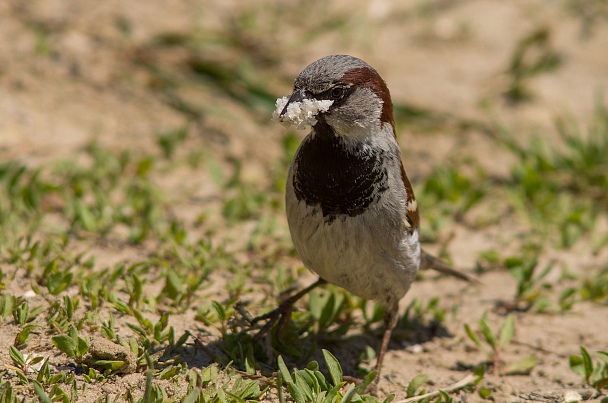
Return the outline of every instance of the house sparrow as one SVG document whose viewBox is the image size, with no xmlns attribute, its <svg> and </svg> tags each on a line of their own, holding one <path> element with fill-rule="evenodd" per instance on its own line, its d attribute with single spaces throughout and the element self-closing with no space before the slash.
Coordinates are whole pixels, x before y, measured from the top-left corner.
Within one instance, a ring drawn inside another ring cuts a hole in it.
<svg viewBox="0 0 608 403">
<path fill-rule="evenodd" d="M 383 359 L 394 327 L 398 318 L 398 303 L 406 294 L 420 269 L 432 268 L 468 281 L 475 281 L 470 277 L 453 269 L 438 259 L 421 250 L 419 239 L 419 211 L 412 187 L 405 172 L 396 138 L 393 106 L 387 85 L 376 70 L 360 59 L 346 55 L 332 55 L 320 59 L 307 66 L 295 80 L 293 94 L 278 100 L 273 119 L 301 129 L 309 125 L 313 127 L 297 150 L 289 170 L 286 189 L 286 209 L 289 226 L 294 245 L 305 266 L 320 276 L 318 281 L 284 301 L 279 308 L 253 321 L 268 320 L 257 336 L 266 333 L 278 320 L 280 328 L 289 320 L 293 304 L 314 288 L 328 282 L 339 286 L 360 297 L 377 301 L 385 307 L 384 333 L 377 358 L 375 382 L 370 385 L 373 393 L 377 388 Z"/>
</svg>

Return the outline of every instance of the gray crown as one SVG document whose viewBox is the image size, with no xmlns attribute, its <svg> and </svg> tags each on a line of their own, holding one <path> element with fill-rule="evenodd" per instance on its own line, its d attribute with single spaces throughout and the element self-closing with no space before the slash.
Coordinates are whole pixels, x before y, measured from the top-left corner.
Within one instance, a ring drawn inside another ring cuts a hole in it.
<svg viewBox="0 0 608 403">
<path fill-rule="evenodd" d="M 325 91 L 334 83 L 342 77 L 345 73 L 354 68 L 358 68 L 365 67 L 375 71 L 374 69 L 362 60 L 352 56 L 346 55 L 330 55 L 317 60 L 306 67 L 299 75 L 296 79 L 294 84 L 295 88 L 305 88 L 314 93 L 319 93 Z"/>
</svg>

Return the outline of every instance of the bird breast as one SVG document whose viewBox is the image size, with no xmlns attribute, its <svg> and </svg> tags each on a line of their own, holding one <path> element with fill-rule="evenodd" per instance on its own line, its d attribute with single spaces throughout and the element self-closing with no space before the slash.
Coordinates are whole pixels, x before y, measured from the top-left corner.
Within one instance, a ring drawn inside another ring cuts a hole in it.
<svg viewBox="0 0 608 403">
<path fill-rule="evenodd" d="M 401 179 L 399 149 L 392 135 L 370 137 L 369 141 L 353 145 L 346 144 L 340 137 L 317 132 L 306 137 L 295 156 L 288 177 L 286 197 L 287 216 L 294 245 L 305 265 L 324 279 L 366 299 L 375 299 L 387 305 L 393 304 L 405 294 L 416 275 L 420 259 L 420 250 L 417 231 L 409 232 L 406 226 L 406 192 Z"/>
</svg>

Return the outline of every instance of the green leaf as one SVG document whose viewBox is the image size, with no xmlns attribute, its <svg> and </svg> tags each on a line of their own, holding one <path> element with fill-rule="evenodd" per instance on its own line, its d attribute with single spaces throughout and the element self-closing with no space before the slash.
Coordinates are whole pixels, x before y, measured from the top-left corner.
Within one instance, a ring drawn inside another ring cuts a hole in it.
<svg viewBox="0 0 608 403">
<path fill-rule="evenodd" d="M 322 351 L 333 385 L 337 386 L 341 384 L 343 379 L 343 372 L 339 362 L 328 350 L 323 349 Z"/>
<path fill-rule="evenodd" d="M 492 392 L 490 389 L 486 388 L 480 388 L 478 392 L 481 398 L 486 399 L 491 396 Z"/>
<path fill-rule="evenodd" d="M 39 314 L 45 311 L 45 308 L 42 306 L 37 306 L 33 308 L 32 308 L 28 314 L 26 321 L 26 322 L 30 322 L 34 320 Z"/>
<path fill-rule="evenodd" d="M 309 383 L 314 394 L 318 395 L 322 390 L 321 386 L 317 377 L 314 371 L 307 368 L 306 367 L 303 371 L 303 375 L 306 379 L 307 383 Z"/>
<path fill-rule="evenodd" d="M 323 403 L 326 401 L 325 397 L 328 391 L 324 390 L 322 391 L 321 391 L 317 394 L 316 398 L 313 403 Z"/>
<path fill-rule="evenodd" d="M 599 389 L 603 388 L 603 387 L 608 381 L 608 372 L 602 365 L 598 365 L 594 367 L 594 368 L 589 380 L 589 384 Z"/>
<path fill-rule="evenodd" d="M 4 318 L 8 316 L 13 312 L 16 302 L 16 301 L 15 297 L 9 294 L 4 295 L 0 296 L 0 318 Z"/>
<path fill-rule="evenodd" d="M 21 370 L 17 370 L 16 373 L 16 374 L 18 377 L 21 384 L 28 384 L 29 382 L 29 380 Z"/>
<path fill-rule="evenodd" d="M 479 365 L 473 372 L 473 374 L 478 377 L 477 378 L 475 381 L 475 385 L 479 384 L 483 379 L 485 375 L 486 367 L 485 365 Z"/>
<path fill-rule="evenodd" d="M 94 231 L 96 227 L 96 223 L 94 214 L 92 213 L 90 209 L 82 200 L 78 199 L 75 204 L 76 212 L 75 221 L 80 223 L 85 231 L 90 231 L 90 232 Z"/>
<path fill-rule="evenodd" d="M 67 335 L 63 334 L 59 334 L 61 335 L 56 335 L 52 337 L 52 343 L 61 351 L 67 355 L 71 358 L 76 358 L 76 352 L 77 350 L 76 341 Z"/>
<path fill-rule="evenodd" d="M 340 391 L 343 385 L 344 384 L 340 384 L 336 386 L 334 386 L 330 389 L 328 391 L 325 398 L 325 402 L 335 402 Z"/>
<path fill-rule="evenodd" d="M 377 371 L 371 371 L 366 375 L 361 383 L 358 387 L 357 389 L 359 394 L 363 394 L 367 388 L 376 377 L 377 375 Z"/>
<path fill-rule="evenodd" d="M 53 274 L 47 278 L 47 288 L 52 295 L 57 295 L 66 289 L 70 284 L 73 278 L 73 273 L 69 273 L 65 274 L 58 272 Z"/>
<path fill-rule="evenodd" d="M 184 285 L 180 278 L 173 269 L 169 268 L 167 272 L 165 286 L 163 291 L 165 291 L 170 299 L 173 300 L 177 299 L 183 291 Z"/>
<path fill-rule="evenodd" d="M 354 384 L 350 384 L 347 390 L 344 394 L 342 398 L 341 403 L 347 403 L 351 401 L 357 392 L 357 388 Z"/>
<path fill-rule="evenodd" d="M 296 383 L 288 383 L 287 388 L 287 389 L 293 398 L 296 403 L 306 403 L 306 401 L 302 393 L 299 389 L 295 384 Z"/>
<path fill-rule="evenodd" d="M 510 313 L 505 319 L 500 332 L 498 344 L 498 347 L 501 348 L 509 344 L 514 336 L 515 330 L 515 325 L 514 316 Z"/>
<path fill-rule="evenodd" d="M 186 342 L 190 336 L 190 334 L 186 332 L 184 332 L 180 338 L 176 341 L 172 347 L 176 349 L 177 349 L 183 346 Z"/>
<path fill-rule="evenodd" d="M 322 390 L 326 390 L 326 392 L 329 388 L 329 385 L 324 375 L 320 371 L 316 370 L 314 372 L 313 370 L 315 377 L 316 377 L 321 389 Z"/>
<path fill-rule="evenodd" d="M 496 340 L 495 336 L 493 332 L 487 323 L 485 319 L 480 319 L 479 324 L 481 328 L 482 333 L 486 341 L 492 348 L 496 348 Z"/>
<path fill-rule="evenodd" d="M 25 360 L 23 356 L 20 351 L 15 348 L 14 346 L 10 346 L 9 349 L 9 355 L 15 365 L 21 368 L 25 365 Z"/>
<path fill-rule="evenodd" d="M 26 300 L 19 305 L 15 307 L 13 311 L 13 315 L 14 319 L 17 324 L 22 325 L 26 323 L 28 317 L 29 309 L 29 305 Z"/>
<path fill-rule="evenodd" d="M 295 385 L 302 393 L 305 397 L 307 402 L 311 402 L 313 399 L 313 392 L 310 386 L 306 381 L 304 377 L 301 375 L 299 371 L 295 371 L 294 373 Z"/>
<path fill-rule="evenodd" d="M 598 351 L 595 353 L 598 358 L 608 365 L 608 352 L 600 351 Z"/>
<path fill-rule="evenodd" d="M 312 317 L 317 321 L 318 321 L 321 316 L 323 308 L 323 301 L 322 294 L 317 290 L 313 290 L 309 295 L 309 301 L 308 303 L 309 307 L 308 309 Z"/>
<path fill-rule="evenodd" d="M 331 323 L 333 318 L 335 303 L 335 298 L 333 293 L 331 293 L 324 306 L 321 313 L 320 317 L 318 318 L 319 326 L 322 328 L 327 328 Z"/>
<path fill-rule="evenodd" d="M 203 393 L 202 389 L 199 387 L 195 387 L 184 399 L 181 403 L 195 403 L 197 402 L 199 398 Z"/>
<path fill-rule="evenodd" d="M 468 336 L 474 343 L 480 347 L 482 347 L 480 340 L 477 337 L 468 324 L 464 324 L 465 330 Z"/>
<path fill-rule="evenodd" d="M 42 386 L 38 381 L 34 380 L 33 379 L 34 389 L 39 398 L 41 403 L 53 403 L 51 399 L 45 392 Z"/>
<path fill-rule="evenodd" d="M 593 363 L 591 358 L 589 354 L 586 349 L 582 346 L 580 346 L 580 349 L 583 362 L 584 374 L 586 380 L 589 381 L 589 379 L 593 372 Z"/>
<path fill-rule="evenodd" d="M 394 394 L 389 394 L 391 395 L 388 395 L 382 403 L 390 403 L 394 400 L 395 396 Z"/>
<path fill-rule="evenodd" d="M 294 382 L 291 376 L 290 372 L 286 366 L 282 356 L 279 355 L 278 360 L 277 358 L 278 363 L 279 371 L 283 379 L 289 384 L 293 384 Z"/>
<path fill-rule="evenodd" d="M 538 358 L 535 356 L 530 356 L 525 358 L 524 358 L 508 365 L 505 369 L 505 373 L 508 375 L 514 375 L 516 374 L 521 375 L 525 375 L 529 374 L 532 370 L 538 363 Z"/>
<path fill-rule="evenodd" d="M 406 397 L 409 398 L 415 396 L 417 389 L 421 387 L 427 381 L 428 377 L 426 374 L 422 374 L 413 378 L 409 383 L 407 388 Z"/>
<path fill-rule="evenodd" d="M 101 360 L 92 360 L 86 362 L 92 366 L 100 367 L 104 369 L 108 369 L 112 371 L 114 371 L 124 366 L 125 362 L 123 361 Z"/>
<path fill-rule="evenodd" d="M 82 357 L 83 356 L 87 353 L 89 349 L 89 345 L 88 340 L 79 336 L 77 339 L 78 345 L 78 357 Z"/>
<path fill-rule="evenodd" d="M 133 336 L 131 339 L 130 337 L 128 344 L 129 348 L 133 353 L 135 356 L 139 356 L 139 346 L 137 341 Z M 213 367 L 207 367 L 210 368 L 215 368 Z"/>
<path fill-rule="evenodd" d="M 437 401 L 440 402 L 450 403 L 453 401 L 449 395 L 449 394 L 442 390 L 438 390 L 440 397 Z"/>
<path fill-rule="evenodd" d="M 28 364 L 31 366 L 37 364 L 45 359 L 45 358 L 46 357 L 40 356 L 36 356 L 28 360 Z M 48 359 L 48 357 L 46 358 L 47 359 Z"/>
<path fill-rule="evenodd" d="M 226 310 L 223 304 L 219 303 L 219 302 L 214 300 L 213 302 L 212 300 L 212 304 L 216 312 L 216 314 L 220 322 L 225 322 L 227 318 Z"/>
<path fill-rule="evenodd" d="M 74 311 L 74 305 L 72 300 L 69 296 L 65 295 L 64 298 L 64 304 L 66 308 L 67 319 L 72 320 Z"/>
<path fill-rule="evenodd" d="M 584 377 L 585 377 L 585 371 L 582 357 L 574 355 L 570 355 L 569 358 L 569 365 L 572 371 Z"/>
</svg>

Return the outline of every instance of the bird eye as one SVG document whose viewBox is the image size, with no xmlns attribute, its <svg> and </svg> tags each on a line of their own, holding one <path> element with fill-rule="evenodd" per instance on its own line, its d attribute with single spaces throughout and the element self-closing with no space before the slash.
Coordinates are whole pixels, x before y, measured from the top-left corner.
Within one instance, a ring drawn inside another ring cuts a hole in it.
<svg viewBox="0 0 608 403">
<path fill-rule="evenodd" d="M 333 87 L 331 91 L 331 96 L 333 99 L 337 99 L 343 96 L 344 92 L 344 89 L 341 87 Z"/>
</svg>

